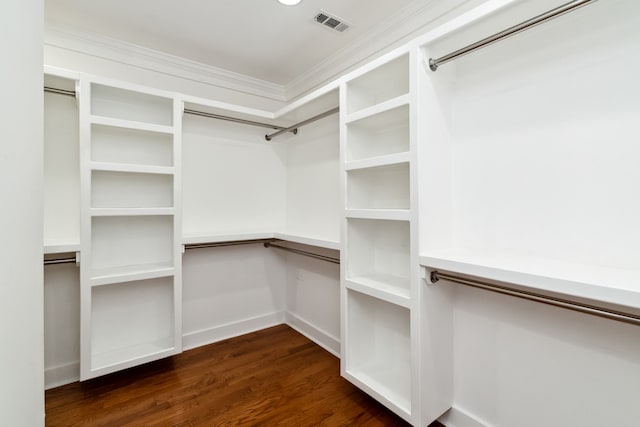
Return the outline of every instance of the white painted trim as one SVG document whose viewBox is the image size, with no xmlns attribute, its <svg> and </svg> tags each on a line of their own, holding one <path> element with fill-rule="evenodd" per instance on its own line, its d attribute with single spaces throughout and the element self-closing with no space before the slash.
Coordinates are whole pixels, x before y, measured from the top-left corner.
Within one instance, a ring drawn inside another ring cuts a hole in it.
<svg viewBox="0 0 640 427">
<path fill-rule="evenodd" d="M 275 100 L 284 101 L 284 90 L 283 86 L 269 82 L 183 58 L 93 33 L 68 29 L 48 24 L 45 28 L 44 45 L 77 52 L 96 57 L 180 78 Z"/>
<path fill-rule="evenodd" d="M 491 427 L 491 425 L 487 423 L 482 421 L 478 418 L 472 415 L 468 412 L 463 409 L 454 406 L 437 420 L 447 427 Z"/>
<path fill-rule="evenodd" d="M 285 314 L 285 323 L 289 326 L 315 343 L 330 353 L 340 359 L 340 340 L 323 330 L 313 325 L 300 317 L 287 311 Z"/>
<path fill-rule="evenodd" d="M 66 364 L 45 368 L 45 390 L 47 390 L 64 385 L 79 381 L 80 375 L 80 365 L 79 361 L 74 361 Z"/>
<path fill-rule="evenodd" d="M 333 81 L 340 75 L 387 51 L 404 43 L 421 32 L 425 32 L 436 21 L 444 15 L 454 10 L 447 0 L 415 0 L 372 31 L 368 32 L 331 56 L 285 85 L 281 85 L 148 48 L 94 33 L 54 25 L 46 23 L 44 45 L 77 52 L 111 61 L 184 79 L 279 101 L 287 101 L 295 99 L 327 83 L 328 91 L 338 87 Z M 281 111 L 276 116 L 286 113 Z"/>
<path fill-rule="evenodd" d="M 188 333 L 183 335 L 183 343 L 182 347 L 184 351 L 213 343 L 226 339 L 239 336 L 278 325 L 284 323 L 285 316 L 285 312 L 275 312 L 264 315 L 245 319 L 225 324 L 210 328 Z"/>
</svg>

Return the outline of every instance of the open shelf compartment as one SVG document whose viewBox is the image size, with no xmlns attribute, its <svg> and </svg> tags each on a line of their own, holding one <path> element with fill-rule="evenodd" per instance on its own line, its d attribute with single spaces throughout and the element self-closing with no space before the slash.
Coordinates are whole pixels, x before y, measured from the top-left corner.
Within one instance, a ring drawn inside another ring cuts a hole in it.
<svg viewBox="0 0 640 427">
<path fill-rule="evenodd" d="M 346 350 L 346 374 L 363 386 L 366 391 L 384 399 L 400 411 L 399 415 L 407 417 L 411 414 L 411 376 L 410 345 L 410 314 L 408 309 L 350 290 L 347 294 L 348 308 Z"/>
<path fill-rule="evenodd" d="M 93 124 L 91 128 L 91 160 L 95 162 L 131 164 L 158 166 L 173 166 L 173 135 L 164 133 L 129 129 Z"/>
<path fill-rule="evenodd" d="M 399 153 L 408 152 L 410 148 L 409 117 L 409 105 L 403 106 L 382 112 L 347 124 L 347 134 L 346 157 L 347 162 L 388 155 Z"/>
<path fill-rule="evenodd" d="M 347 171 L 347 209 L 410 209 L 410 168 L 408 162 L 399 164 Z"/>
<path fill-rule="evenodd" d="M 394 292 L 403 296 L 407 295 L 410 287 L 410 225 L 408 221 L 368 219 L 359 219 L 349 218 L 347 222 L 347 253 L 346 280 L 388 292 Z"/>
<path fill-rule="evenodd" d="M 173 351 L 175 346 L 174 319 L 174 289 L 173 276 L 148 280 L 136 281 L 91 288 L 91 370 L 94 371 L 108 368 L 142 359 L 151 360 L 162 357 Z"/>
<path fill-rule="evenodd" d="M 145 208 L 170 207 L 174 206 L 173 195 L 173 175 L 99 171 L 93 170 L 91 184 L 91 208 Z"/>
<path fill-rule="evenodd" d="M 102 216 L 92 218 L 92 242 L 90 266 L 91 270 L 91 277 L 102 277 L 108 275 L 135 274 L 136 271 L 145 272 L 156 269 L 165 269 L 174 266 L 173 216 L 167 215 L 157 216 Z"/>
<path fill-rule="evenodd" d="M 97 83 L 91 83 L 91 113 L 92 115 L 160 125 L 169 126 L 173 125 L 173 99 L 104 85 Z"/>
<path fill-rule="evenodd" d="M 347 83 L 347 113 L 349 114 L 372 106 L 408 93 L 409 91 L 409 55 L 405 54 Z"/>
</svg>

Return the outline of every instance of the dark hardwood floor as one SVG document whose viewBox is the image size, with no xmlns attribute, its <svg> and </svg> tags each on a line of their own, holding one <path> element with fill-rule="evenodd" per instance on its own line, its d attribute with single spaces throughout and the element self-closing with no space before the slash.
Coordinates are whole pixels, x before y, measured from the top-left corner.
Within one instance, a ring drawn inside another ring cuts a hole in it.
<svg viewBox="0 0 640 427">
<path fill-rule="evenodd" d="M 281 325 L 275 327 L 188 351 L 176 356 L 85 382 L 66 385 L 46 392 L 46 426 L 301 426 L 407 426 L 405 422 L 368 396 L 339 376 L 339 363 L 338 359 L 287 326 Z"/>
</svg>

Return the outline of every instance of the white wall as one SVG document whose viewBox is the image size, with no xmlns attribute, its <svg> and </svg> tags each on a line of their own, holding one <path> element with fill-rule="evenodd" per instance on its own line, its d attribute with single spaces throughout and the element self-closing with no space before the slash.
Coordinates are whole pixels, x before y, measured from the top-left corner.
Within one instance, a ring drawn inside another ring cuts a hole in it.
<svg viewBox="0 0 640 427">
<path fill-rule="evenodd" d="M 450 81 L 449 98 L 448 122 L 452 152 L 452 241 L 454 247 L 468 247 L 637 270 L 640 253 L 640 199 L 636 196 L 640 177 L 637 160 L 640 156 L 638 115 L 640 94 L 640 4 L 630 0 L 615 0 L 595 3 L 563 17 L 440 67 L 438 79 Z M 456 286 L 454 333 L 455 410 L 442 420 L 448 427 L 493 426 L 638 426 L 640 411 L 635 401 L 640 394 L 640 328 L 621 323 L 472 289 Z M 496 20 L 502 29 L 511 17 L 513 23 L 558 4 L 554 1 L 524 2 L 529 10 L 511 8 Z M 431 46 L 436 55 L 492 32 L 479 31 L 456 34 L 456 42 Z M 487 21 L 477 28 L 490 29 Z"/>
<path fill-rule="evenodd" d="M 44 424 L 43 361 L 42 214 L 43 137 L 42 42 L 43 2 L 12 0 L 4 3 L 0 20 L 0 47 L 3 54 L 3 64 L 0 68 L 0 85 L 5 102 L 0 107 L 2 122 L 0 129 L 0 192 L 3 198 L 3 208 L 0 214 L 2 245 L 0 257 L 0 335 L 3 341 L 0 357 L 0 409 L 3 424 L 15 426 L 40 426 Z"/>
<path fill-rule="evenodd" d="M 455 301 L 454 324 L 454 372 L 455 408 L 487 426 L 531 427 L 538 426 L 575 426 L 594 427 L 606 425 L 630 427 L 637 426 L 640 415 L 637 399 L 640 394 L 640 329 L 636 326 L 478 290 L 460 287 Z M 469 423 L 444 422 L 449 427 L 476 427 Z"/>
<path fill-rule="evenodd" d="M 261 244 L 245 245 L 187 250 L 183 257 L 183 346 L 188 349 L 284 322 L 286 268 L 285 263 Z"/>
<path fill-rule="evenodd" d="M 340 346 L 340 278 L 339 265 L 330 262 L 292 253 L 284 252 L 278 249 L 270 249 L 285 262 L 287 270 L 286 283 L 286 315 L 287 323 L 323 347 L 339 358 Z M 339 251 L 323 249 L 295 244 L 288 244 L 288 246 L 315 253 L 339 259 Z"/>
<path fill-rule="evenodd" d="M 276 141 L 268 142 L 263 138 L 266 129 L 185 114 L 183 125 L 183 235 L 197 235 L 238 233 L 255 231 L 272 232 L 285 227 L 286 191 L 286 162 L 287 148 L 285 143 Z"/>
<path fill-rule="evenodd" d="M 79 131 L 77 103 L 74 98 L 57 94 L 45 93 L 44 97 L 45 103 L 44 130 L 46 141 L 44 145 L 44 244 L 69 243 L 80 243 L 80 220 Z"/>
<path fill-rule="evenodd" d="M 298 135 L 287 138 L 286 229 L 287 233 L 319 238 L 336 242 L 340 240 L 340 218 L 341 206 L 340 199 L 339 136 L 338 116 L 335 114 L 299 129 Z"/>
<path fill-rule="evenodd" d="M 75 381 L 79 378 L 80 348 L 80 283 L 79 268 L 74 264 L 47 265 L 44 269 L 44 348 L 45 370 L 45 386 L 49 388 Z"/>
</svg>

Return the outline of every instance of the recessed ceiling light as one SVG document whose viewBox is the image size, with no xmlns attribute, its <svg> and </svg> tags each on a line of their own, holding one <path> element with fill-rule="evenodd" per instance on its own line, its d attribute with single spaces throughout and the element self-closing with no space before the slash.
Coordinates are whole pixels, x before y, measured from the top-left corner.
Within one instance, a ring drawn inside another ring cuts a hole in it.
<svg viewBox="0 0 640 427">
<path fill-rule="evenodd" d="M 299 4 L 302 1 L 300 0 L 278 0 L 278 2 L 284 5 L 291 6 Z"/>
</svg>

